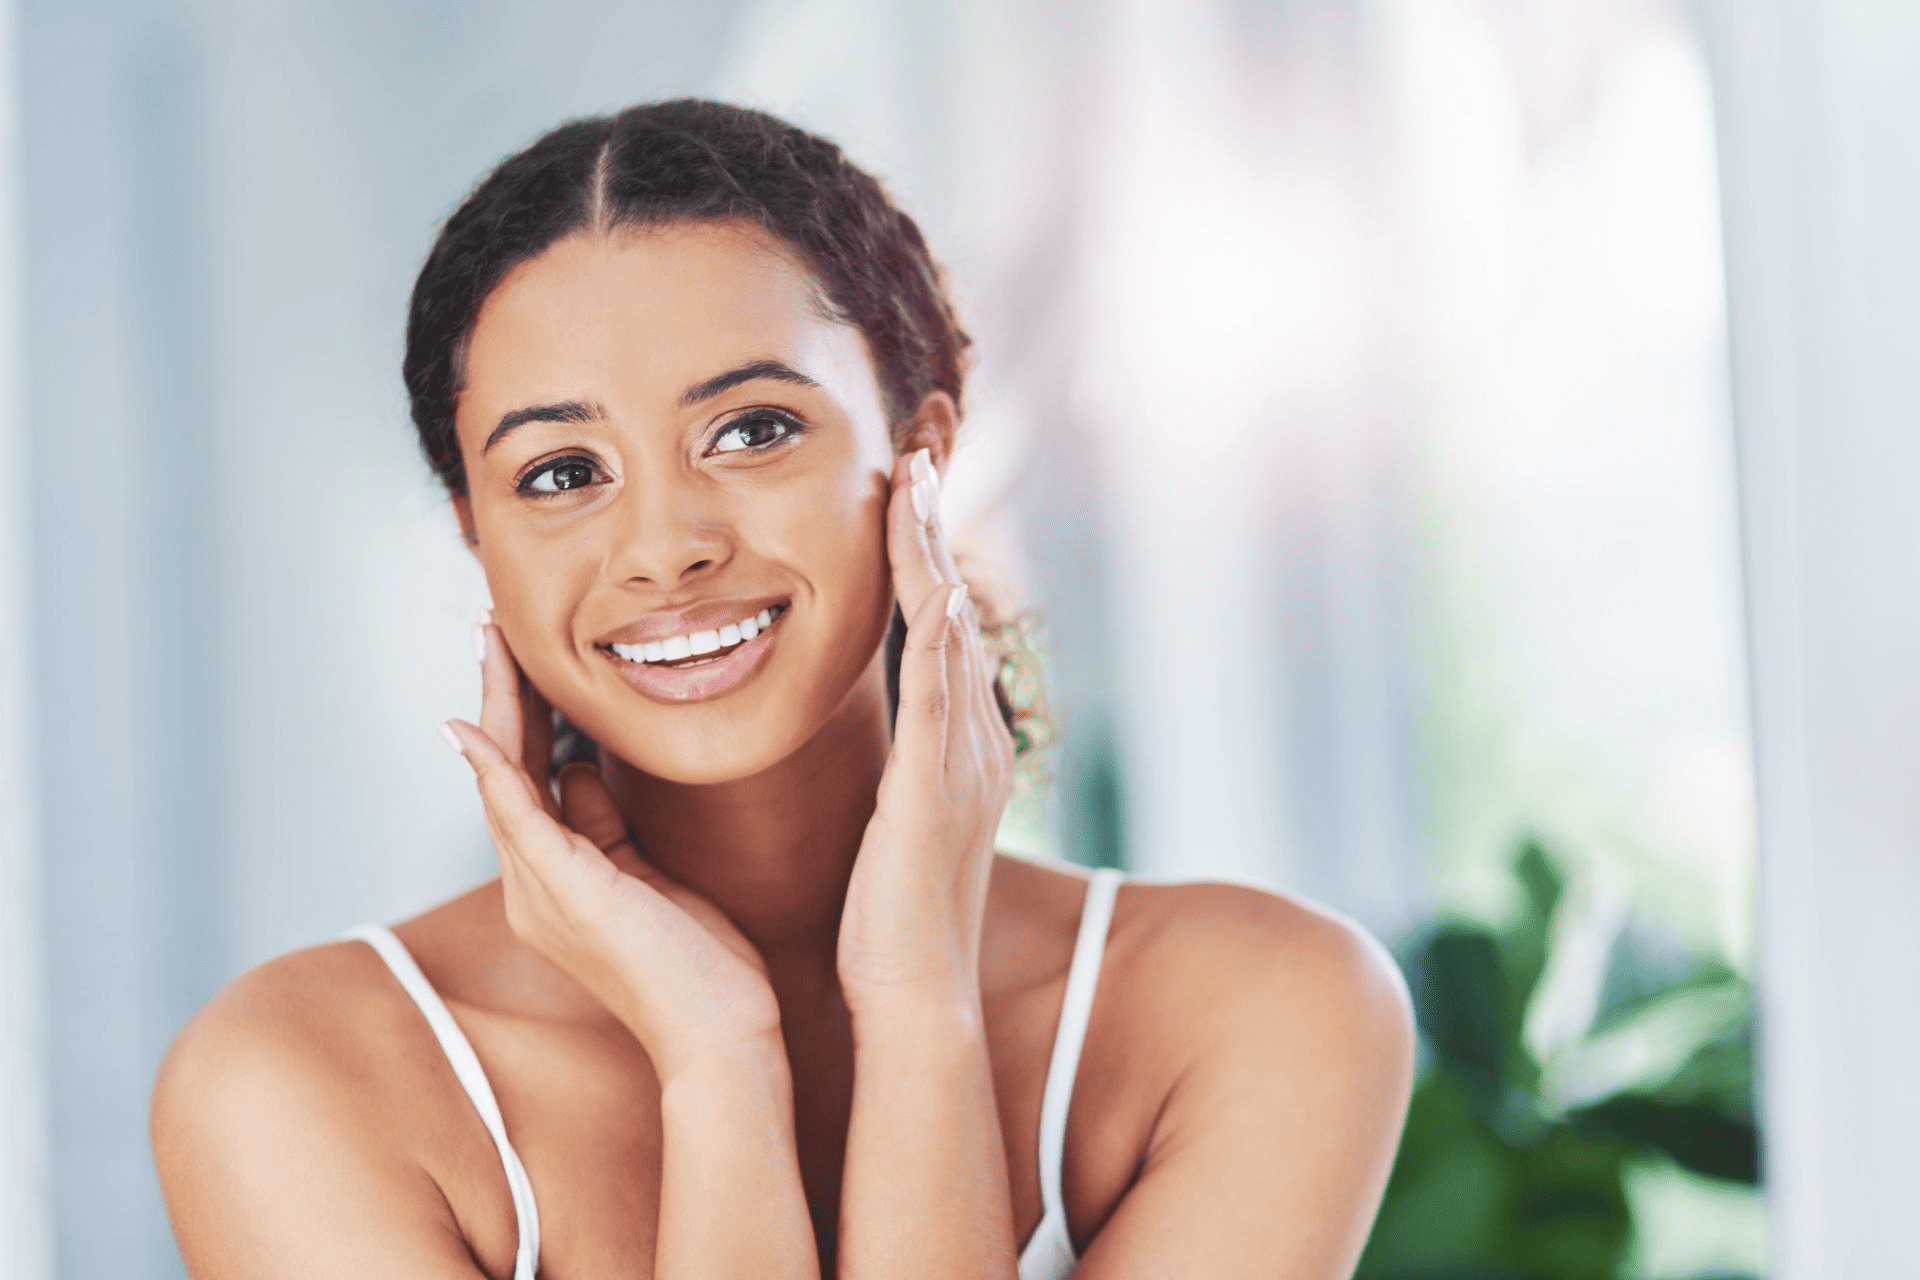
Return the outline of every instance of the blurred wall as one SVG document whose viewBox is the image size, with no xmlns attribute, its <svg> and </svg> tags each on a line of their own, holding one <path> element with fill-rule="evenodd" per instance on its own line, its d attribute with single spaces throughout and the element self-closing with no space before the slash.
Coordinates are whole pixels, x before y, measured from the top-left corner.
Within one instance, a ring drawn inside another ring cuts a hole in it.
<svg viewBox="0 0 1920 1280">
<path fill-rule="evenodd" d="M 47 1144 L 42 1049 L 42 984 L 33 748 L 28 711 L 32 685 L 32 656 L 29 638 L 31 549 L 27 502 L 31 492 L 21 383 L 18 56 L 15 5 L 0 2 L 0 1277 L 36 1278 L 50 1273 L 50 1248 L 46 1172 Z"/>
</svg>

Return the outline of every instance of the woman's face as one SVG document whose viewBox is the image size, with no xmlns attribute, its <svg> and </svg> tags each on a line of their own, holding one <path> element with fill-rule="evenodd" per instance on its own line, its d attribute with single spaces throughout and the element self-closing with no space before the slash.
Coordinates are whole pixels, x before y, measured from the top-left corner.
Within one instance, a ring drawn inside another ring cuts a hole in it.
<svg viewBox="0 0 1920 1280">
<path fill-rule="evenodd" d="M 859 330 L 826 318 L 811 276 L 758 226 L 727 223 L 574 234 L 512 271 L 484 303 L 474 329 L 455 422 L 470 486 L 457 508 L 491 586 L 495 617 L 524 672 L 557 708 L 601 745 L 644 773 L 700 784 L 749 776 L 790 755 L 853 697 L 885 698 L 877 655 L 894 606 L 882 531 L 894 455 L 871 359 Z"/>
</svg>

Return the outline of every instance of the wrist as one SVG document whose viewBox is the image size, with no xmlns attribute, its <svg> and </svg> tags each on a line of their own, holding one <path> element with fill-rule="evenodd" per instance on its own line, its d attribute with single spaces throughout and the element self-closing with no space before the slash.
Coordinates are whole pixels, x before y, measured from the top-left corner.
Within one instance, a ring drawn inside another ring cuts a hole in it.
<svg viewBox="0 0 1920 1280">
<path fill-rule="evenodd" d="M 978 1017 L 981 999 L 977 965 L 955 955 L 940 962 L 917 965 L 914 977 L 905 977 L 895 973 L 865 973 L 842 957 L 838 975 L 844 1002 L 857 1020 L 863 1016 L 888 1019 L 939 1018 L 954 1015 Z"/>
<path fill-rule="evenodd" d="M 889 987 L 879 992 L 845 993 L 857 1045 L 920 1047 L 935 1053 L 951 1047 L 963 1048 L 985 1042 L 984 1017 L 977 988 L 942 984 L 919 987 Z"/>
<path fill-rule="evenodd" d="M 731 1042 L 723 1046 L 707 1046 L 654 1057 L 654 1067 L 664 1100 L 670 1092 L 693 1100 L 713 1094 L 753 1092 L 761 1085 L 776 1085 L 791 1094 L 791 1069 L 781 1034 L 777 1030 L 743 1041 Z"/>
</svg>

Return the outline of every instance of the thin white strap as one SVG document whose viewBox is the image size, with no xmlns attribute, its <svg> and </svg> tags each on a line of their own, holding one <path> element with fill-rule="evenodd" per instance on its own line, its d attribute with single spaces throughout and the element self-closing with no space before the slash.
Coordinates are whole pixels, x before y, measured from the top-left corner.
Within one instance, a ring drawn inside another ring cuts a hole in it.
<svg viewBox="0 0 1920 1280">
<path fill-rule="evenodd" d="M 343 936 L 364 941 L 373 947 L 426 1018 L 455 1073 L 491 1135 L 503 1162 L 519 1229 L 514 1280 L 534 1280 L 539 1252 L 539 1220 L 531 1185 L 521 1161 L 509 1141 L 497 1101 L 481 1065 L 463 1032 L 402 942 L 386 926 L 372 924 L 353 927 Z"/>
<path fill-rule="evenodd" d="M 1084 898 L 1082 914 L 1043 1095 L 1039 1152 L 1044 1217 L 1058 1216 L 1065 1239 L 1065 1213 L 1060 1183 L 1068 1109 L 1098 977 L 1113 906 L 1123 875 L 1118 870 L 1104 868 L 1093 870 Z"/>
</svg>

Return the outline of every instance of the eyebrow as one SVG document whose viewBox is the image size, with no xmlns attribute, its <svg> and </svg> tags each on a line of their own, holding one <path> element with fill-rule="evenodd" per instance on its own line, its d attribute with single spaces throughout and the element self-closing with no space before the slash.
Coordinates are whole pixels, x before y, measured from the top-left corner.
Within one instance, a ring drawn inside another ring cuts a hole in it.
<svg viewBox="0 0 1920 1280">
<path fill-rule="evenodd" d="M 506 412 L 489 435 L 482 448 L 483 455 L 499 440 L 517 427 L 533 422 L 545 422 L 579 424 L 604 421 L 606 417 L 605 409 L 599 404 L 579 401 L 565 401 L 549 404 L 528 406 Z"/>
<path fill-rule="evenodd" d="M 692 386 L 681 397 L 682 407 L 692 407 L 745 383 L 758 380 L 772 380 L 810 388 L 819 388 L 819 383 L 778 359 L 762 359 L 731 369 Z"/>
</svg>

